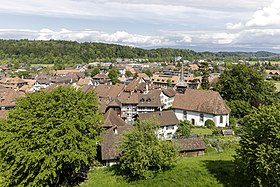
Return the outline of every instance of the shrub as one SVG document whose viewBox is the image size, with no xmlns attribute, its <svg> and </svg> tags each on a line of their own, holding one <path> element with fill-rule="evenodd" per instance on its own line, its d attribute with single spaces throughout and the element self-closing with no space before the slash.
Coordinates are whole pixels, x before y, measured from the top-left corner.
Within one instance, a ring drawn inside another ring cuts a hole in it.
<svg viewBox="0 0 280 187">
<path fill-rule="evenodd" d="M 210 129 L 214 129 L 215 128 L 215 124 L 213 120 L 209 119 L 206 120 L 204 125 L 208 128 Z"/>
</svg>

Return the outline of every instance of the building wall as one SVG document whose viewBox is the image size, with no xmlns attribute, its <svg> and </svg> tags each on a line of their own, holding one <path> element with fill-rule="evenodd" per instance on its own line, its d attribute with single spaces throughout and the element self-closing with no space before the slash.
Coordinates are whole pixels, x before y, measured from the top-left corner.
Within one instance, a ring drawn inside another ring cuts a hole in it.
<svg viewBox="0 0 280 187">
<path fill-rule="evenodd" d="M 176 125 L 171 125 L 167 126 L 161 126 L 158 131 L 157 134 L 158 134 L 158 138 L 160 139 L 169 140 L 173 138 L 178 128 L 178 126 Z"/>
<path fill-rule="evenodd" d="M 186 120 L 190 121 L 193 125 L 198 126 L 204 126 L 205 121 L 208 119 L 213 120 L 216 126 L 219 127 L 227 127 L 225 126 L 229 125 L 229 114 L 225 115 L 218 115 L 203 113 L 190 111 L 186 111 L 179 109 L 174 109 L 175 114 L 179 121 L 180 120 Z M 220 116 L 222 116 L 222 120 L 220 124 Z M 201 114 L 203 114 L 203 118 L 202 120 Z"/>
<path fill-rule="evenodd" d="M 167 109 L 171 107 L 172 107 L 173 101 L 174 101 L 174 97 L 169 97 L 164 94 L 163 93 L 162 91 L 160 95 L 161 102 L 164 106 L 163 105 L 163 109 Z"/>
</svg>

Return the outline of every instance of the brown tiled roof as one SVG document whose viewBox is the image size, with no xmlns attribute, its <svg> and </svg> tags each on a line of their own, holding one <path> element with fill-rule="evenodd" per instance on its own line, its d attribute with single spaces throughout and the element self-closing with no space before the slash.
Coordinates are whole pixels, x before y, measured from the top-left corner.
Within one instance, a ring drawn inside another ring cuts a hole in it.
<svg viewBox="0 0 280 187">
<path fill-rule="evenodd" d="M 80 78 L 77 83 L 77 85 L 81 86 L 85 85 L 89 85 L 91 81 L 91 79 L 89 78 Z"/>
<path fill-rule="evenodd" d="M 1 80 L 0 79 L 0 83 L 5 84 L 15 84 L 26 83 L 26 81 L 20 78 L 16 77 L 17 78 L 5 78 Z"/>
<path fill-rule="evenodd" d="M 105 74 L 104 74 L 98 73 L 100 74 L 96 74 L 93 78 L 94 79 L 108 79 L 109 77 Z"/>
<path fill-rule="evenodd" d="M 187 89 L 184 94 L 176 94 L 173 104 L 172 108 L 179 109 L 193 111 L 206 113 L 213 114 L 226 114 L 230 113 L 230 109 L 226 104 L 218 92 L 209 90 L 201 90 Z"/>
<path fill-rule="evenodd" d="M 180 148 L 180 152 L 192 151 L 199 150 L 205 150 L 207 148 L 206 144 L 203 140 L 202 138 L 189 138 L 185 139 L 173 139 L 173 141 L 177 142 L 179 144 Z"/>
<path fill-rule="evenodd" d="M 140 80 L 139 79 L 139 78 L 132 80 L 124 89 L 124 91 L 130 92 L 131 91 L 135 91 L 136 90 Z"/>
<path fill-rule="evenodd" d="M 138 93 L 133 92 L 133 93 L 126 92 L 122 92 L 118 98 L 119 101 L 123 104 L 138 104 L 139 100 L 138 99 Z"/>
<path fill-rule="evenodd" d="M 176 95 L 176 91 L 172 89 L 163 89 L 162 92 L 169 97 L 174 97 Z"/>
<path fill-rule="evenodd" d="M 101 159 L 103 160 L 101 161 L 118 159 L 120 155 L 120 151 L 118 147 L 119 143 L 121 139 L 121 135 L 123 132 L 128 130 L 132 128 L 132 126 L 130 125 L 123 125 L 125 126 L 113 127 L 111 128 L 101 135 L 102 136 L 101 149 Z M 116 132 L 118 133 L 115 133 Z"/>
<path fill-rule="evenodd" d="M 113 107 L 120 107 L 121 105 L 120 101 L 116 98 L 108 104 L 108 106 Z"/>
<path fill-rule="evenodd" d="M 124 84 L 109 85 L 102 84 L 98 85 L 95 89 L 95 90 L 100 98 L 105 98 L 109 97 L 111 98 L 115 98 L 121 93 L 125 86 Z"/>
<path fill-rule="evenodd" d="M 94 86 L 92 85 L 83 85 L 81 89 L 82 89 L 82 91 L 86 92 L 93 91 L 94 90 Z"/>
<path fill-rule="evenodd" d="M 143 80 L 148 81 L 150 81 L 150 78 L 147 74 L 143 73 L 138 73 L 138 77 L 143 78 Z"/>
<path fill-rule="evenodd" d="M 67 70 L 57 70 L 55 73 L 58 75 L 65 75 L 69 73 L 76 73 L 80 71 L 75 69 L 74 69 L 71 69 Z"/>
<path fill-rule="evenodd" d="M 167 111 L 150 112 L 148 113 L 138 114 L 139 118 L 139 120 L 146 120 L 155 118 L 159 123 L 160 126 L 164 126 L 175 125 L 179 124 L 179 120 L 177 118 L 175 114 L 172 110 L 169 110 Z"/>
<path fill-rule="evenodd" d="M 24 93 L 19 91 L 14 91 L 16 90 L 8 88 L 6 89 L 1 89 L 0 91 L 0 95 L 1 99 L 0 104 L 1 107 L 11 107 L 15 106 L 15 102 L 17 98 L 25 96 L 25 94 Z"/>
<path fill-rule="evenodd" d="M 138 106 L 147 106 L 158 107 L 162 106 L 160 99 L 160 96 L 155 94 L 142 94 L 138 93 Z"/>
<path fill-rule="evenodd" d="M 112 109 L 110 109 L 105 113 L 104 118 L 104 122 L 103 127 L 108 128 L 115 126 L 123 126 L 125 125 L 125 121 L 119 116 L 118 117 L 117 112 Z"/>
</svg>

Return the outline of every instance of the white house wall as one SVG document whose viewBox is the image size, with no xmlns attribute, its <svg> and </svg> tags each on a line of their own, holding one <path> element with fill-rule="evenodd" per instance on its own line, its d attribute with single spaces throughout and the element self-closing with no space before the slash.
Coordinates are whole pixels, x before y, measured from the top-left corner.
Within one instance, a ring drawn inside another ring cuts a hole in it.
<svg viewBox="0 0 280 187">
<path fill-rule="evenodd" d="M 170 97 L 166 96 L 162 91 L 160 94 L 161 103 L 165 106 L 163 106 L 163 109 L 167 109 L 171 107 L 172 107 L 173 101 L 174 101 L 174 97 Z"/>
<path fill-rule="evenodd" d="M 157 134 L 158 134 L 158 138 L 160 139 L 169 140 L 173 138 L 178 128 L 178 126 L 176 125 L 172 125 L 168 126 L 161 126 L 158 131 Z"/>
<path fill-rule="evenodd" d="M 187 120 L 191 122 L 192 124 L 194 121 L 194 125 L 197 126 L 204 126 L 205 121 L 208 119 L 213 120 L 216 126 L 219 127 L 226 127 L 229 123 L 229 114 L 225 115 L 217 115 L 204 113 L 189 111 L 187 111 L 187 115 L 184 115 L 184 110 L 176 109 L 174 111 L 176 116 L 178 119 L 179 120 Z M 204 114 L 203 121 L 200 120 L 200 114 Z M 220 116 L 223 116 L 223 123 L 220 123 Z"/>
</svg>

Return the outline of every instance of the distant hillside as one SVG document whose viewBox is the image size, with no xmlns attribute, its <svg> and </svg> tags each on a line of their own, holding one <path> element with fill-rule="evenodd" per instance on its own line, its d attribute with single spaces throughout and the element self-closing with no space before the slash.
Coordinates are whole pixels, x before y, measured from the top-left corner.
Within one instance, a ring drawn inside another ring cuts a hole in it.
<svg viewBox="0 0 280 187">
<path fill-rule="evenodd" d="M 81 43 L 70 41 L 61 41 L 53 40 L 47 41 L 15 40 L 0 40 L 0 61 L 3 63 L 18 63 L 41 64 L 66 64 L 68 65 L 82 63 L 87 63 L 95 61 L 110 61 L 114 62 L 117 58 L 126 59 L 124 58 L 137 59 L 146 59 L 151 62 L 154 61 L 173 61 L 175 57 L 180 56 L 185 60 L 196 60 L 200 59 L 215 60 L 226 60 L 230 61 L 234 58 L 248 58 L 248 60 L 264 59 L 275 60 L 280 60 L 279 55 L 278 54 L 262 51 L 254 53 L 240 52 L 221 52 L 217 53 L 207 52 L 196 52 L 191 50 L 185 49 L 164 48 L 150 49 L 135 48 L 133 47 L 110 44 L 89 42 Z"/>
<path fill-rule="evenodd" d="M 221 52 L 215 53 L 219 56 L 224 57 L 228 57 L 233 56 L 245 58 L 260 58 L 275 57 L 279 57 L 279 54 L 265 51 L 259 51 L 257 52 Z"/>
</svg>

